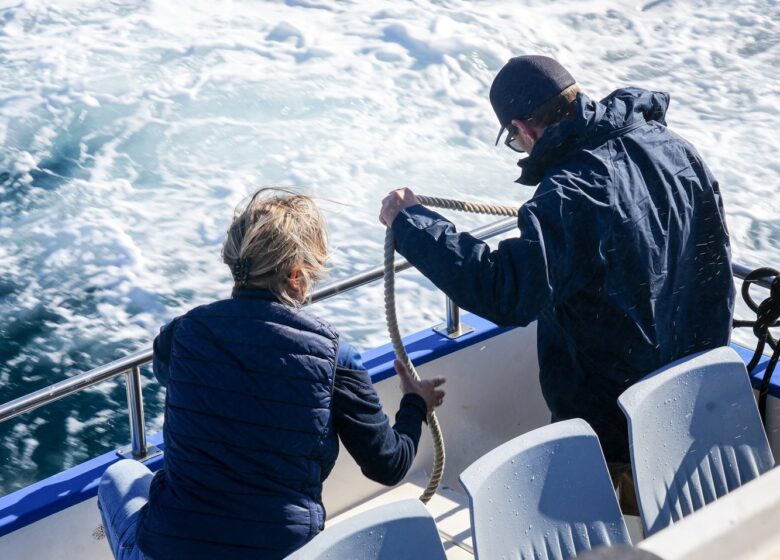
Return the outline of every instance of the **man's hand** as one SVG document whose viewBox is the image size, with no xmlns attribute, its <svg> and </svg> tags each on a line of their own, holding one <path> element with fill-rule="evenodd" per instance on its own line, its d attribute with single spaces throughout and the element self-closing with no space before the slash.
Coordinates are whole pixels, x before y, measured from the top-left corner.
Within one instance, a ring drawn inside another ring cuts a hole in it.
<svg viewBox="0 0 780 560">
<path fill-rule="evenodd" d="M 379 221 L 386 226 L 390 227 L 400 211 L 406 208 L 419 204 L 419 202 L 412 191 L 407 188 L 402 188 L 390 192 L 383 200 L 379 217 Z"/>
<path fill-rule="evenodd" d="M 431 380 L 425 380 L 417 381 L 403 366 L 398 360 L 394 360 L 394 368 L 400 379 L 401 389 L 403 394 L 415 393 L 422 397 L 426 402 L 428 413 L 432 412 L 434 408 L 441 405 L 445 396 L 445 392 L 436 388 L 445 383 L 445 379 L 441 377 L 435 378 Z"/>
</svg>

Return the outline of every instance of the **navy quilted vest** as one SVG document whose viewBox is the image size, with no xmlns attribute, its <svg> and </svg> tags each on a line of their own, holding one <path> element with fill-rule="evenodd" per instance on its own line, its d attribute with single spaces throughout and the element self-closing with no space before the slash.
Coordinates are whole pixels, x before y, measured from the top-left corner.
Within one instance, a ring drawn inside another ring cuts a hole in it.
<svg viewBox="0 0 780 560">
<path fill-rule="evenodd" d="M 306 313 L 290 309 L 277 301 L 268 291 L 242 291 L 237 297 L 194 309 L 176 320 L 172 338 L 164 424 L 165 468 L 154 477 L 149 502 L 142 512 L 138 528 L 138 546 L 151 558 L 229 558 L 278 559 L 299 547 L 322 529 L 325 516 L 321 501 L 321 485 L 335 462 L 339 447 L 331 416 L 331 403 L 339 336 L 331 327 Z"/>
</svg>

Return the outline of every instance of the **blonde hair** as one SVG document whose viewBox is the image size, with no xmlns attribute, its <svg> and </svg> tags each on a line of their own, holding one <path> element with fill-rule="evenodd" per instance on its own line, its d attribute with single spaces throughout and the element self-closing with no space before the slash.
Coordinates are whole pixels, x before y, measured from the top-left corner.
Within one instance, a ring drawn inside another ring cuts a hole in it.
<svg viewBox="0 0 780 560">
<path fill-rule="evenodd" d="M 575 83 L 566 88 L 556 95 L 546 101 L 532 112 L 528 119 L 535 127 L 544 128 L 568 118 L 574 116 L 574 106 L 573 102 L 581 90 L 578 84 Z"/>
<path fill-rule="evenodd" d="M 284 304 L 297 307 L 302 303 L 289 293 L 288 279 L 293 270 L 300 270 L 302 291 L 307 295 L 313 284 L 323 276 L 328 255 L 326 227 L 322 214 L 312 198 L 287 189 L 277 188 L 262 188 L 256 192 L 244 208 L 240 205 L 236 208 L 222 248 L 222 259 L 230 268 L 234 281 L 234 292 L 245 287 L 271 290 Z"/>
</svg>

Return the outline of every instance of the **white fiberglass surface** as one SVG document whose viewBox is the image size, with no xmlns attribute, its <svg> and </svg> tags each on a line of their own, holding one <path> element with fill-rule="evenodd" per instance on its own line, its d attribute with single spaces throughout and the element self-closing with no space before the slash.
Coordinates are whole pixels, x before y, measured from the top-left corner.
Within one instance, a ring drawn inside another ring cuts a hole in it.
<svg viewBox="0 0 780 560">
<path fill-rule="evenodd" d="M 777 261 L 780 236 L 776 190 L 779 181 L 778 4 L 773 0 L 558 0 L 499 1 L 423 0 L 413 2 L 290 0 L 285 2 L 128 0 L 115 2 L 83 1 L 0 0 L 0 401 L 5 401 L 147 345 L 162 323 L 192 306 L 229 295 L 228 270 L 220 263 L 219 248 L 233 206 L 256 187 L 272 184 L 293 186 L 320 199 L 331 227 L 333 280 L 380 263 L 383 231 L 376 218 L 381 197 L 391 188 L 407 185 L 422 193 L 521 204 L 533 190 L 516 184 L 515 154 L 492 144 L 498 127 L 486 96 L 494 74 L 511 55 L 534 52 L 558 57 L 594 98 L 626 84 L 671 92 L 670 125 L 697 146 L 721 182 L 736 258 L 752 266 Z M 123 386 L 109 383 L 0 427 L 0 494 L 127 442 Z M 380 287 L 328 301 L 316 309 L 363 349 L 384 341 Z M 441 321 L 443 298 L 418 276 L 404 273 L 397 282 L 399 313 L 406 333 Z M 146 404 L 152 430 L 160 428 L 163 395 L 154 383 L 147 384 Z M 486 219 L 458 215 L 457 224 L 470 228 Z"/>
<path fill-rule="evenodd" d="M 714 558 L 727 558 L 735 560 L 768 560 L 780 557 L 780 537 L 777 530 L 780 516 L 780 470 L 772 469 L 761 476 L 734 490 L 725 496 L 650 537 L 638 546 L 667 560 L 708 560 Z"/>
</svg>

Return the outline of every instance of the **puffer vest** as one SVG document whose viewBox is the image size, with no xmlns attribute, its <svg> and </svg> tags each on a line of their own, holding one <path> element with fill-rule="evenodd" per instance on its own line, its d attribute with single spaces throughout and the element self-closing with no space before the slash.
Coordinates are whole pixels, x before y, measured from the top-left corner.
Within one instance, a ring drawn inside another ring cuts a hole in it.
<svg viewBox="0 0 780 560">
<path fill-rule="evenodd" d="M 288 308 L 277 301 L 269 291 L 244 290 L 233 298 L 193 309 L 178 320 L 173 336 L 164 423 L 165 467 L 154 476 L 148 505 L 141 511 L 136 542 L 145 554 L 153 559 L 184 558 L 278 559 L 301 546 L 322 529 L 325 515 L 321 499 L 322 483 L 335 462 L 339 447 L 330 414 L 339 336 L 331 327 L 308 314 Z"/>
</svg>

